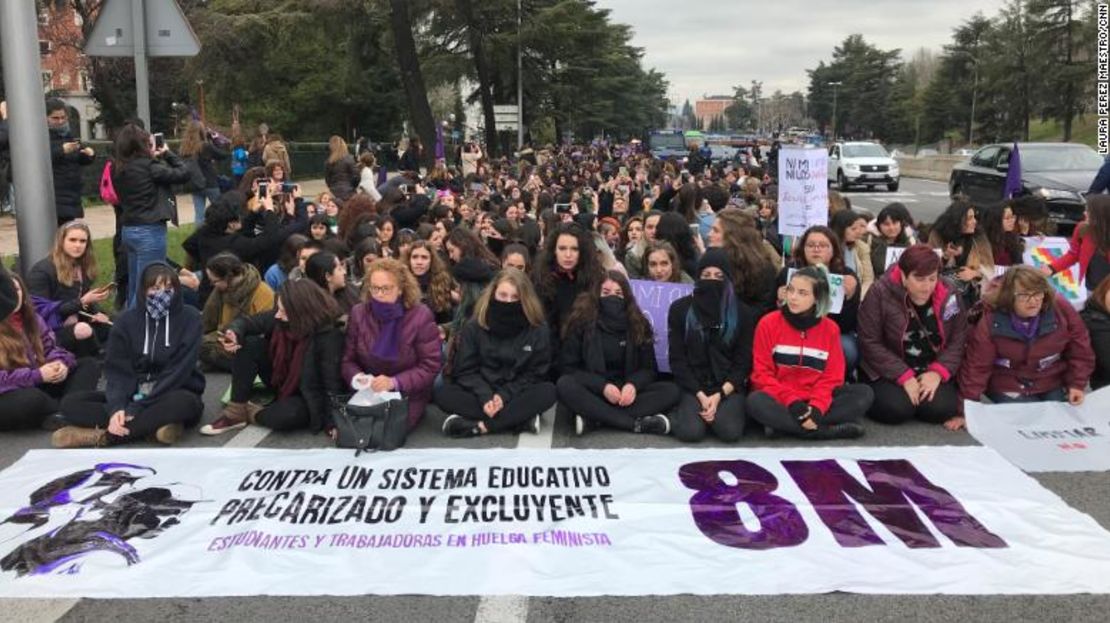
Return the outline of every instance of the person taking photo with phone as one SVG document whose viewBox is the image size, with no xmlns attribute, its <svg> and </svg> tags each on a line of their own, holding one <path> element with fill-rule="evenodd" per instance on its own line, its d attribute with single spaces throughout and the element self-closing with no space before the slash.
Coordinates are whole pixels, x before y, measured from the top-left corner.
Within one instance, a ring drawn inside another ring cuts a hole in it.
<svg viewBox="0 0 1110 623">
<path fill-rule="evenodd" d="M 92 164 L 96 152 L 72 136 L 66 105 L 61 99 L 51 98 L 46 101 L 46 112 L 49 135 L 55 197 L 56 215 L 58 225 L 85 216 L 81 200 L 82 178 L 81 167 Z"/>
</svg>

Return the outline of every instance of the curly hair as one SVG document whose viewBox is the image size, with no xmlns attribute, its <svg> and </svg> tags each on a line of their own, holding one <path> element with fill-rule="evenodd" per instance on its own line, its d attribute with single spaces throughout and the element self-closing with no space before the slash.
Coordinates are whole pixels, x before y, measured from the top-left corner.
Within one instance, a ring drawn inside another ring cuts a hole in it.
<svg viewBox="0 0 1110 623">
<path fill-rule="evenodd" d="M 764 241 L 753 217 L 738 208 L 732 207 L 723 210 L 716 215 L 722 234 L 722 247 L 731 261 L 734 286 L 745 297 L 756 296 L 765 285 L 764 275 L 775 270 L 775 261 L 771 259 L 764 245 Z"/>
<path fill-rule="evenodd" d="M 551 235 L 546 237 L 542 251 L 537 256 L 533 273 L 537 291 L 542 298 L 553 299 L 556 293 L 556 279 L 555 272 L 557 265 L 555 254 L 558 239 L 564 235 L 574 237 L 577 241 L 579 253 L 578 260 L 574 273 L 575 284 L 580 291 L 591 290 L 600 285 L 603 272 L 591 235 L 579 224 L 572 222 L 560 224 Z"/>
<path fill-rule="evenodd" d="M 378 213 L 376 202 L 366 194 L 354 194 L 346 201 L 340 213 L 338 221 L 338 236 L 350 244 L 350 239 L 357 223 L 364 217 L 376 218 Z"/>
<path fill-rule="evenodd" d="M 458 288 L 458 284 L 450 273 L 443 258 L 427 240 L 415 240 L 403 258 L 404 265 L 411 267 L 410 259 L 413 251 L 421 249 L 427 252 L 431 257 L 429 269 L 430 279 L 425 298 L 425 302 L 433 311 L 438 313 L 449 310 L 455 305 L 452 299 L 452 292 Z"/>
<path fill-rule="evenodd" d="M 415 276 L 401 261 L 387 258 L 379 258 L 371 263 L 366 272 L 366 276 L 363 286 L 362 300 L 366 301 L 370 299 L 370 286 L 372 273 L 383 272 L 390 274 L 401 289 L 400 299 L 405 309 L 410 309 L 421 303 L 421 290 Z"/>
</svg>

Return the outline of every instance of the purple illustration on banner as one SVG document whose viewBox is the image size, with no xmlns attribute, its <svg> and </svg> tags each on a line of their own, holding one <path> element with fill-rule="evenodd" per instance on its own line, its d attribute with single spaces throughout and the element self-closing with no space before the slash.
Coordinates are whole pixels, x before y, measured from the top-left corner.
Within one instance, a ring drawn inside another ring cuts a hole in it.
<svg viewBox="0 0 1110 623">
<path fill-rule="evenodd" d="M 658 368 L 660 372 L 670 372 L 668 357 L 668 328 L 667 323 L 670 306 L 674 301 L 692 293 L 693 286 L 689 284 L 658 282 L 643 280 L 631 280 L 633 291 L 638 305 L 651 324 L 654 336 L 654 344 Z"/>
</svg>

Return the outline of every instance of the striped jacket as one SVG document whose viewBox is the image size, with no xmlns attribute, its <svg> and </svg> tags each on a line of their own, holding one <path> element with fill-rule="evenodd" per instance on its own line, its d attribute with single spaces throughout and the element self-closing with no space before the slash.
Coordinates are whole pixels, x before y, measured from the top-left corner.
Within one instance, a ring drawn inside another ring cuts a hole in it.
<svg viewBox="0 0 1110 623">
<path fill-rule="evenodd" d="M 840 340 L 840 331 L 836 323 L 827 317 L 821 319 L 817 325 L 806 331 L 798 331 L 785 319 L 780 310 L 762 317 L 756 328 L 753 351 L 752 391 L 764 391 L 785 407 L 800 399 L 826 413 L 831 405 L 833 390 L 844 383 L 845 362 Z"/>
</svg>

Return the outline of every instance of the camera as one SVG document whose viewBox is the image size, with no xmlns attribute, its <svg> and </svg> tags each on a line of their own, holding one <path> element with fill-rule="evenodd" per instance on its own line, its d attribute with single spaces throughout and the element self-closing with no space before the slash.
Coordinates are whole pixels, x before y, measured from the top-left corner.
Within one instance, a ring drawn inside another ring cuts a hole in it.
<svg viewBox="0 0 1110 623">
<path fill-rule="evenodd" d="M 155 148 L 160 150 L 165 147 L 165 141 L 163 133 L 153 133 Z"/>
</svg>

